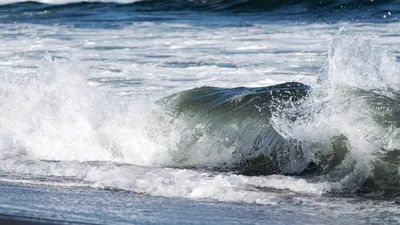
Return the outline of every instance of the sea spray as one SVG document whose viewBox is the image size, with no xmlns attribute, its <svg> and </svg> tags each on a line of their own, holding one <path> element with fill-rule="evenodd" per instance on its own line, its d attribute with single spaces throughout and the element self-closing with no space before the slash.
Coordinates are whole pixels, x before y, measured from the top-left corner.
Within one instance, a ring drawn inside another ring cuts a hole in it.
<svg viewBox="0 0 400 225">
<path fill-rule="evenodd" d="M 1 130 L 2 154 L 9 152 L 22 153 L 40 160 L 81 161 L 88 161 L 99 160 L 151 165 L 157 162 L 161 164 L 168 164 L 168 159 L 157 157 L 153 155 L 169 157 L 166 139 L 162 136 L 166 129 L 161 121 L 161 114 L 157 116 L 157 106 L 146 101 L 128 101 L 105 91 L 88 86 L 88 67 L 76 61 L 70 61 L 59 59 L 53 59 L 48 54 L 41 62 L 38 72 L 35 76 L 28 76 L 8 77 L 0 81 L 1 89 L 0 126 Z"/>
<path fill-rule="evenodd" d="M 365 186 L 381 186 L 369 189 L 369 191 L 379 194 L 385 193 L 383 185 L 379 185 L 381 177 L 376 176 L 376 171 L 382 170 L 382 166 L 378 156 L 398 149 L 398 126 L 399 110 L 398 103 L 400 65 L 383 49 L 373 45 L 367 38 L 355 37 L 351 35 L 339 33 L 333 39 L 330 45 L 326 68 L 320 75 L 318 84 L 313 87 L 310 96 L 298 107 L 293 107 L 282 114 L 278 112 L 272 119 L 276 129 L 285 138 L 294 139 L 304 144 L 309 142 L 318 143 L 330 143 L 334 137 L 343 137 L 345 141 L 344 147 L 336 148 L 331 144 L 331 148 L 302 148 L 306 151 L 312 151 L 312 155 L 334 155 L 344 149 L 348 152 L 342 162 L 333 168 L 326 168 L 326 174 L 320 177 L 325 181 L 331 179 L 333 186 L 343 191 L 358 192 L 363 192 Z M 397 166 L 383 166 L 391 169 L 387 171 L 393 182 L 384 182 L 388 189 L 397 184 L 399 174 L 393 171 Z M 295 121 L 284 120 L 290 114 L 304 115 Z"/>
</svg>

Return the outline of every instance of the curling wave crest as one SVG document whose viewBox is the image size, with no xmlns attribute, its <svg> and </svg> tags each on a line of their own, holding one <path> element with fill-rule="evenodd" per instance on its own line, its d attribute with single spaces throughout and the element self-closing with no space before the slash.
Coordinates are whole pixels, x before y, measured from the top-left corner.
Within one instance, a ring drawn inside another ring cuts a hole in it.
<svg viewBox="0 0 400 225">
<path fill-rule="evenodd" d="M 43 60 L 36 76 L 9 76 L 0 73 L 0 169 L 5 179 L 17 181 L 33 175 L 38 178 L 36 182 L 49 180 L 53 183 L 77 184 L 110 189 L 119 189 L 155 195 L 269 204 L 278 203 L 277 196 L 283 191 L 311 194 L 333 193 L 385 197 L 399 195 L 399 163 L 398 158 L 400 146 L 399 123 L 400 114 L 399 65 L 386 51 L 373 45 L 368 39 L 353 37 L 347 34 L 339 34 L 331 42 L 327 62 L 316 84 L 309 86 L 294 82 L 259 88 L 225 88 L 203 87 L 180 92 L 150 104 L 146 98 L 132 99 L 115 95 L 95 86 L 88 85 L 88 67 L 79 62 L 54 59 L 47 55 Z"/>
</svg>

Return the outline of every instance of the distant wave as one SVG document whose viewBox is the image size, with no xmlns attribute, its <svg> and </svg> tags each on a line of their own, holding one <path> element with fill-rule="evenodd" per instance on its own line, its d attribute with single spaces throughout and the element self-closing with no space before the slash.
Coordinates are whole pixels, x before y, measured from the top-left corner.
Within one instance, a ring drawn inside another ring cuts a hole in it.
<svg viewBox="0 0 400 225">
<path fill-rule="evenodd" d="M 130 12 L 146 12 L 169 11 L 193 11 L 206 12 L 245 13 L 262 13 L 266 16 L 272 16 L 283 19 L 288 17 L 293 18 L 303 17 L 320 18 L 334 18 L 342 20 L 368 20 L 380 18 L 387 19 L 384 21 L 389 21 L 394 18 L 400 11 L 399 1 L 391 0 L 382 1 L 358 0 L 347 1 L 341 0 L 314 1 L 308 0 L 273 0 L 269 1 L 257 0 L 116 0 L 112 1 L 104 0 L 88 0 L 84 1 L 74 0 L 42 0 L 34 1 L 12 0 L 1 1 L 0 13 L 16 13 L 24 11 L 39 11 L 50 10 L 55 13 L 58 10 L 66 10 L 71 9 L 78 10 L 108 10 Z"/>
</svg>

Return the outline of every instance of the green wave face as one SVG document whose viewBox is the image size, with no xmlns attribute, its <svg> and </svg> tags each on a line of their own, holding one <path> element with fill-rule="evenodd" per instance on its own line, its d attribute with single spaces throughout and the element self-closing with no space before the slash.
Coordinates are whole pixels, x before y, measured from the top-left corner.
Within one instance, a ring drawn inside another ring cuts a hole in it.
<svg viewBox="0 0 400 225">
<path fill-rule="evenodd" d="M 210 157 L 214 154 L 222 159 L 210 165 L 210 161 L 200 162 L 200 166 L 209 166 L 232 170 L 242 173 L 255 175 L 260 174 L 291 173 L 297 173 L 307 169 L 310 160 L 305 159 L 297 145 L 292 141 L 288 141 L 281 137 L 274 129 L 270 121 L 273 114 L 278 110 L 300 104 L 309 93 L 309 87 L 300 83 L 286 83 L 273 86 L 258 88 L 247 88 L 243 87 L 231 88 L 202 87 L 189 90 L 173 95 L 162 100 L 167 109 L 174 115 L 176 120 L 184 121 L 186 135 L 179 145 L 179 151 L 175 156 L 177 162 L 186 166 L 199 166 L 199 162 L 193 157 Z M 290 149 L 298 157 L 304 158 L 299 164 L 288 163 Z M 205 154 L 199 156 L 196 152 L 203 148 L 208 148 Z M 226 154 L 230 155 L 225 160 L 220 156 Z"/>
<path fill-rule="evenodd" d="M 365 90 L 342 85 L 340 93 L 331 100 L 321 101 L 320 93 L 301 83 L 284 83 L 279 85 L 257 88 L 247 88 L 243 87 L 233 88 L 202 87 L 180 92 L 159 101 L 173 117 L 172 123 L 179 121 L 182 126 L 181 139 L 174 154 L 176 163 L 182 167 L 206 168 L 221 171 L 226 171 L 248 175 L 264 175 L 279 174 L 305 177 L 316 182 L 341 182 L 345 186 L 333 192 L 380 196 L 398 195 L 400 154 L 387 140 L 396 141 L 398 137 L 400 113 L 399 97 L 394 91 L 391 95 L 381 94 L 375 90 Z M 368 160 L 359 156 L 365 143 L 375 150 L 367 156 Z M 355 133 L 353 126 L 372 127 L 370 134 L 366 131 Z M 344 124 L 335 121 L 347 121 L 349 113 L 354 121 Z M 363 138 L 363 145 L 358 146 L 357 138 Z M 369 172 L 364 174 L 363 169 Z"/>
</svg>

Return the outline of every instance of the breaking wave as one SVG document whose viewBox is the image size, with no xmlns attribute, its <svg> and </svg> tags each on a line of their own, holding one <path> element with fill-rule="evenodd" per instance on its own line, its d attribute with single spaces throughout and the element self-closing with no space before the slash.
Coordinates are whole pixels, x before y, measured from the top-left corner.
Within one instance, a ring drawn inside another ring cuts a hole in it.
<svg viewBox="0 0 400 225">
<path fill-rule="evenodd" d="M 321 73 L 318 83 L 311 88 L 299 83 L 288 83 L 262 88 L 238 88 L 228 89 L 204 87 L 183 92 L 166 99 L 174 114 L 185 121 L 191 129 L 190 135 L 182 141 L 182 153 L 174 155 L 179 163 L 198 166 L 199 158 L 223 159 L 215 156 L 217 151 L 221 155 L 230 155 L 221 162 L 221 169 L 225 166 L 247 175 L 261 175 L 280 174 L 306 177 L 319 182 L 330 182 L 333 186 L 332 192 L 343 192 L 386 196 L 399 195 L 400 114 L 399 65 L 383 50 L 373 46 L 369 40 L 344 36 L 337 37 L 332 41 L 325 71 Z M 210 138 L 213 144 L 209 145 Z M 210 166 L 208 162 L 204 164 Z"/>
<path fill-rule="evenodd" d="M 155 195 L 267 203 L 271 200 L 264 192 L 278 189 L 313 194 L 334 193 L 379 197 L 399 196 L 400 115 L 399 64 L 385 50 L 375 46 L 367 39 L 340 33 L 331 41 L 327 62 L 316 84 L 310 86 L 294 82 L 256 88 L 228 88 L 202 87 L 184 91 L 151 103 L 146 99 L 131 99 L 115 95 L 95 86 L 88 86 L 88 68 L 80 63 L 44 57 L 36 76 L 10 76 L 6 73 L 1 74 L 0 85 L 0 164 L 1 176 L 12 180 L 24 178 L 44 180 L 62 177 L 64 182 L 81 182 L 93 187 L 120 189 Z"/>
</svg>

